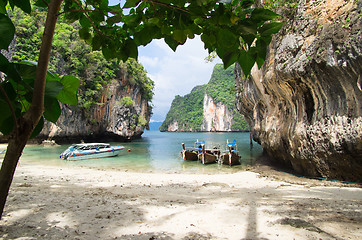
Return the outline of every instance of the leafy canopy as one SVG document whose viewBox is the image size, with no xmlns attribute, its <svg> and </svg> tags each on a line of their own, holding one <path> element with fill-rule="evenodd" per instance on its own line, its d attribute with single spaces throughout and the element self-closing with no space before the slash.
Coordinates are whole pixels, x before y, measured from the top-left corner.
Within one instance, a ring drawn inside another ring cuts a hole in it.
<svg viewBox="0 0 362 240">
<path fill-rule="evenodd" d="M 64 0 L 60 14 L 65 16 L 70 22 L 78 21 L 80 25 L 79 36 L 92 46 L 92 50 L 101 50 L 107 60 L 115 58 L 125 61 L 129 58 L 138 58 L 138 46 L 148 44 L 154 39 L 163 39 L 174 52 L 178 46 L 184 44 L 188 38 L 192 39 L 196 35 L 200 35 L 205 47 L 210 53 L 215 51 L 222 60 L 225 68 L 238 61 L 247 76 L 255 62 L 261 68 L 266 55 L 266 48 L 271 40 L 272 34 L 276 33 L 281 27 L 282 23 L 272 21 L 280 15 L 266 9 L 252 8 L 253 0 L 234 0 L 230 1 L 198 0 L 127 0 L 123 6 L 119 4 L 111 6 L 107 0 Z M 6 77 L 0 83 L 0 109 L 3 114 L 0 118 L 0 131 L 6 134 L 11 131 L 16 120 L 29 109 L 35 77 L 36 62 L 9 62 L 4 55 L 0 53 L 0 70 Z M 44 118 L 54 123 L 61 113 L 58 101 L 70 104 L 77 104 L 76 92 L 79 82 L 74 76 L 65 76 L 61 78 L 54 74 L 48 72 L 45 96 L 45 103 Z M 0 0 L 0 49 L 7 50 L 14 36 L 15 28 L 8 15 L 6 7 L 19 8 L 27 13 L 32 12 L 31 0 Z M 34 6 L 40 8 L 47 8 L 48 3 L 56 0 L 36 0 Z M 37 130 L 42 128 L 42 120 Z"/>
<path fill-rule="evenodd" d="M 131 57 L 137 59 L 138 53 L 137 46 L 146 45 L 154 39 L 163 39 L 174 52 L 178 46 L 184 44 L 188 38 L 192 39 L 196 35 L 200 35 L 205 47 L 211 54 L 214 50 L 223 61 L 225 69 L 235 62 L 239 62 L 247 76 L 255 62 L 261 67 L 265 58 L 267 45 L 270 43 L 272 34 L 277 33 L 284 23 L 272 22 L 278 15 L 268 9 L 252 8 L 253 0 L 237 0 L 227 1 L 203 0 L 127 0 L 122 8 L 119 4 L 110 7 L 107 0 L 96 1 L 92 0 L 87 0 L 83 2 L 66 0 L 64 9 L 69 20 L 79 20 L 81 27 L 79 31 L 81 37 L 91 44 L 94 50 L 101 50 L 107 59 L 117 58 L 124 61 Z"/>
</svg>

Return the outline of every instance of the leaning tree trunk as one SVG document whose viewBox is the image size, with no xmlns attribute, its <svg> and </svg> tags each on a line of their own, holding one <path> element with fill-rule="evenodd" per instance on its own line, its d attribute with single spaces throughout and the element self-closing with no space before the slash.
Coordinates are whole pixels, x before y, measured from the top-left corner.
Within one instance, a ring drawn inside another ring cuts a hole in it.
<svg viewBox="0 0 362 240">
<path fill-rule="evenodd" d="M 25 146 L 39 120 L 43 113 L 44 105 L 44 96 L 47 70 L 54 32 L 59 10 L 62 0 L 51 0 L 48 7 L 48 11 L 42 40 L 42 43 L 39 55 L 38 65 L 36 73 L 36 78 L 34 84 L 34 89 L 32 103 L 29 109 L 24 116 L 20 118 L 16 121 L 14 129 L 10 136 L 6 153 L 0 171 L 0 219 L 1 219 L 9 191 L 17 164 Z"/>
</svg>

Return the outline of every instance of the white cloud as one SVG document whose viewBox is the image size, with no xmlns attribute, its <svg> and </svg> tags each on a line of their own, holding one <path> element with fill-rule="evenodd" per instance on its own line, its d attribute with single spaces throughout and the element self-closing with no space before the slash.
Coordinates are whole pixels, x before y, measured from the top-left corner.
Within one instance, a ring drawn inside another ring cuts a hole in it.
<svg viewBox="0 0 362 240">
<path fill-rule="evenodd" d="M 173 99 L 177 95 L 184 95 L 190 92 L 195 86 L 204 84 L 209 81 L 214 65 L 221 60 L 216 60 L 212 63 L 208 63 L 204 60 L 208 53 L 203 47 L 203 44 L 198 36 L 194 38 L 196 39 L 188 40 L 186 44 L 178 47 L 176 52 L 172 51 L 163 40 L 156 40 L 144 48 L 140 48 L 140 53 L 139 60 L 143 65 L 148 73 L 150 78 L 155 82 L 155 94 L 153 99 L 154 109 L 153 120 L 164 120 Z"/>
<path fill-rule="evenodd" d="M 142 66 L 147 66 L 156 67 L 159 63 L 158 64 L 159 60 L 158 57 L 151 57 L 145 56 L 141 56 L 137 59 L 144 65 Z"/>
</svg>

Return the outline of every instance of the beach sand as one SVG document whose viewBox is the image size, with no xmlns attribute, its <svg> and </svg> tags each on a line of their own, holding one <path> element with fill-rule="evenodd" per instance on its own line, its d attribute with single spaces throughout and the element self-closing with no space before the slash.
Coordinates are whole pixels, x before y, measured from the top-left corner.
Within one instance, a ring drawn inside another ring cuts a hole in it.
<svg viewBox="0 0 362 240">
<path fill-rule="evenodd" d="M 362 190 L 359 186 L 299 178 L 264 167 L 256 168 L 248 171 L 229 174 L 195 174 L 141 173 L 92 169 L 77 167 L 70 168 L 19 163 L 0 225 L 0 239 L 157 239 L 286 239 L 290 240 L 315 239 L 362 239 Z"/>
</svg>

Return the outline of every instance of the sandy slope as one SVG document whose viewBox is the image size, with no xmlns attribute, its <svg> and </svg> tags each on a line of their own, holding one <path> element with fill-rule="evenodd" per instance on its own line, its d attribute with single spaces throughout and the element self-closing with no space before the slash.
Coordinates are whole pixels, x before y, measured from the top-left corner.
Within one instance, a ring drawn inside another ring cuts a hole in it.
<svg viewBox="0 0 362 240">
<path fill-rule="evenodd" d="M 290 240 L 313 239 L 362 239 L 362 188 L 331 183 L 301 179 L 290 176 L 279 176 L 277 180 L 269 178 L 262 178 L 259 174 L 249 171 L 220 175 L 207 175 L 136 173 L 116 171 L 105 171 L 83 168 L 64 168 L 26 164 L 21 164 L 17 170 L 3 218 L 0 222 L 0 239 L 216 239 L 286 239 Z"/>
</svg>

